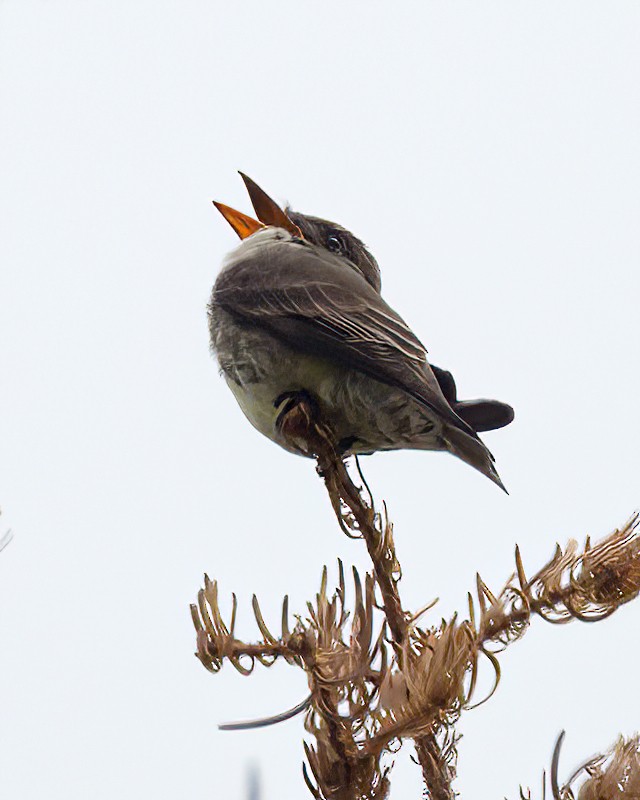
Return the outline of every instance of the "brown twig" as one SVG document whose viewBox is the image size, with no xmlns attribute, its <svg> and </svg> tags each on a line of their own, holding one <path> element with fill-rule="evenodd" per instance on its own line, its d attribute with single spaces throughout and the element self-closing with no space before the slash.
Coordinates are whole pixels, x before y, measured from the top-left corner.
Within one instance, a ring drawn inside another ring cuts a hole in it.
<svg viewBox="0 0 640 800">
<path fill-rule="evenodd" d="M 624 797 L 632 800 L 640 796 L 640 739 L 637 734 L 628 739 L 621 737 L 609 751 L 592 756 L 581 763 L 565 781 L 561 782 L 559 774 L 559 761 L 565 731 L 561 731 L 555 743 L 548 777 L 551 797 L 555 800 L 619 800 Z M 532 800 L 532 792 L 520 786 L 520 799 L 525 800 Z M 541 798 L 545 800 L 546 795 L 547 775 L 543 771 Z"/>
<path fill-rule="evenodd" d="M 451 764 L 447 753 L 440 745 L 435 734 L 423 736 L 415 740 L 416 756 L 421 767 L 424 781 L 427 788 L 427 797 L 433 800 L 456 800 L 452 785 L 455 775 L 455 769 Z"/>
<path fill-rule="evenodd" d="M 475 599 L 469 594 L 469 619 L 454 616 L 429 629 L 418 626 L 419 614 L 408 614 L 402 609 L 398 588 L 401 573 L 394 546 L 393 529 L 385 510 L 379 513 L 361 471 L 359 484 L 353 480 L 329 428 L 317 416 L 314 406 L 302 399 L 281 419 L 282 431 L 299 451 L 315 458 L 339 523 L 348 537 L 364 539 L 374 568 L 362 578 L 353 570 L 354 598 L 351 611 L 347 609 L 344 569 L 339 561 L 339 581 L 334 593 L 328 592 L 326 567 L 314 602 L 307 603 L 307 616 L 296 616 L 293 628 L 289 626 L 287 597 L 283 601 L 281 635 L 276 636 L 268 629 L 255 596 L 252 609 L 262 640 L 246 644 L 235 635 L 237 601 L 233 594 L 230 621 L 225 621 L 220 608 L 217 583 L 207 578 L 192 612 L 198 643 L 197 655 L 207 669 L 216 672 L 226 660 L 246 676 L 259 664 L 267 666 L 282 658 L 306 671 L 311 696 L 297 708 L 307 710 L 305 726 L 316 742 L 306 745 L 305 781 L 316 800 L 385 800 L 389 791 L 388 770 L 381 765 L 385 753 L 393 752 L 403 739 L 413 739 L 426 788 L 426 796 L 432 800 L 453 800 L 456 767 L 455 726 L 462 710 L 474 707 L 479 661 L 483 654 L 495 670 L 493 694 L 501 676 L 497 653 L 523 636 L 534 614 L 554 623 L 601 620 L 640 593 L 640 538 L 637 514 L 621 529 L 592 545 L 588 539 L 583 549 L 571 540 L 564 549 L 558 546 L 551 560 L 529 579 L 516 548 L 516 572 L 497 596 L 477 575 Z M 637 742 L 623 750 L 617 761 L 640 771 Z M 599 776 L 600 784 L 618 771 Z M 268 721 L 290 717 L 288 711 Z M 379 625 L 380 610 L 386 619 Z"/>
<path fill-rule="evenodd" d="M 314 408 L 303 400 L 291 409 L 281 424 L 283 433 L 297 445 L 302 452 L 315 457 L 319 474 L 324 480 L 332 506 L 342 530 L 350 537 L 364 539 L 373 564 L 376 581 L 380 589 L 385 614 L 394 642 L 400 647 L 407 636 L 408 618 L 402 607 L 397 587 L 401 569 L 396 558 L 391 524 L 386 517 L 376 513 L 372 497 L 363 479 L 363 489 L 358 489 L 349 475 L 344 460 L 338 452 L 337 444 L 330 428 L 319 419 Z"/>
<path fill-rule="evenodd" d="M 398 590 L 398 584 L 401 574 L 395 551 L 392 526 L 386 514 L 382 515 L 376 512 L 372 495 L 360 471 L 363 489 L 359 489 L 354 483 L 338 450 L 331 430 L 314 416 L 314 409 L 302 403 L 292 409 L 285 424 L 289 433 L 317 460 L 317 471 L 323 479 L 340 526 L 348 536 L 363 538 L 373 565 L 376 582 L 380 590 L 385 614 L 401 670 L 403 656 L 409 635 L 409 617 L 403 609 Z M 415 737 L 416 754 L 421 767 L 428 797 L 434 800 L 454 800 L 452 782 L 455 776 L 455 747 L 442 748 L 438 740 L 442 729 L 434 714 L 427 733 Z"/>
</svg>

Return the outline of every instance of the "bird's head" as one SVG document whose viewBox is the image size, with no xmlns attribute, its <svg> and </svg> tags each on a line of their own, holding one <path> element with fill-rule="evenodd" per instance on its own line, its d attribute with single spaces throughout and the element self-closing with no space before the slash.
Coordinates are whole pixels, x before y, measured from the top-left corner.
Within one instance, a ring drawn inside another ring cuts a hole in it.
<svg viewBox="0 0 640 800">
<path fill-rule="evenodd" d="M 329 251 L 349 261 L 378 293 L 381 287 L 380 271 L 376 260 L 363 243 L 350 231 L 335 223 L 316 217 L 297 212 L 288 207 L 284 210 L 273 200 L 249 177 L 240 172 L 247 189 L 258 220 L 214 200 L 215 205 L 241 239 L 247 238 L 260 229 L 271 226 L 285 229 L 293 236 Z"/>
</svg>

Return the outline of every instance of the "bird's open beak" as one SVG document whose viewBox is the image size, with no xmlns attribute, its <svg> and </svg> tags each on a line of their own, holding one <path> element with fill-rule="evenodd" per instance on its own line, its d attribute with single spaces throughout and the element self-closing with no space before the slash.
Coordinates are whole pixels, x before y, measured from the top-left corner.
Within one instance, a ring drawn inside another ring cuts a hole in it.
<svg viewBox="0 0 640 800">
<path fill-rule="evenodd" d="M 213 200 L 214 205 L 227 221 L 241 239 L 245 239 L 257 231 L 265 227 L 262 223 L 230 207 Z"/>
<path fill-rule="evenodd" d="M 289 218 L 286 214 L 252 179 L 240 172 L 242 178 L 247 189 L 258 220 L 248 216 L 219 202 L 213 201 L 216 207 L 241 239 L 245 239 L 257 231 L 267 226 L 279 227 L 288 231 L 296 237 L 303 238 L 300 229 Z"/>
</svg>

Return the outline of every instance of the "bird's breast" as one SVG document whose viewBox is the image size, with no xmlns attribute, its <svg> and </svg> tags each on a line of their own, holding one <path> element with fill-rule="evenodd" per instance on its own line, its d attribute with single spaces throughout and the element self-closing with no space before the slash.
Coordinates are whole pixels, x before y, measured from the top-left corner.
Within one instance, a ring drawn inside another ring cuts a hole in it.
<svg viewBox="0 0 640 800">
<path fill-rule="evenodd" d="M 258 364 L 254 363 L 244 374 L 242 369 L 235 369 L 229 374 L 225 374 L 226 381 L 246 417 L 257 430 L 286 449 L 297 452 L 280 434 L 276 423 L 280 408 L 276 401 L 285 394 L 306 391 L 319 401 L 321 408 L 329 402 L 335 388 L 336 381 L 340 380 L 331 364 L 323 359 L 291 352 L 289 348 L 274 339 L 270 347 L 263 350 L 263 359 Z"/>
<path fill-rule="evenodd" d="M 276 422 L 279 411 L 274 401 L 285 393 L 304 391 L 312 395 L 319 405 L 324 418 L 329 420 L 338 441 L 353 441 L 352 452 L 361 453 L 401 448 L 440 449 L 440 425 L 418 404 L 404 392 L 336 362 L 297 349 L 259 326 L 251 325 L 218 307 L 210 309 L 211 343 L 226 381 L 245 416 L 258 431 L 291 452 L 297 452 L 279 433 Z"/>
<path fill-rule="evenodd" d="M 211 307 L 210 312 L 210 330 L 212 347 L 227 383 L 245 416 L 257 430 L 287 449 L 291 449 L 279 436 L 276 426 L 278 411 L 275 400 L 287 392 L 308 391 L 322 403 L 332 395 L 336 383 L 341 381 L 341 368 L 325 359 L 297 351 L 286 343 L 263 328 L 241 321 L 220 307 Z"/>
</svg>

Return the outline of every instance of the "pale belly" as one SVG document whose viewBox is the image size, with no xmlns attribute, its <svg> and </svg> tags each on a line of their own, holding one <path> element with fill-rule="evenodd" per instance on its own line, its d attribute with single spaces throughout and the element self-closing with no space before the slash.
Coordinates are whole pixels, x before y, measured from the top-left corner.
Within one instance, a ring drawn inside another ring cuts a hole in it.
<svg viewBox="0 0 640 800">
<path fill-rule="evenodd" d="M 337 441 L 342 442 L 346 453 L 369 453 L 379 450 L 406 449 L 443 449 L 445 445 L 441 437 L 441 423 L 430 416 L 427 410 L 402 391 L 375 380 L 367 375 L 321 358 L 298 352 L 266 332 L 254 329 L 243 329 L 230 341 L 224 342 L 218 336 L 216 349 L 222 372 L 241 409 L 251 424 L 265 436 L 291 452 L 299 452 L 282 437 L 276 423 L 280 411 L 275 402 L 282 394 L 304 391 L 310 394 L 318 404 L 323 418 L 330 421 Z"/>
<path fill-rule="evenodd" d="M 332 392 L 332 385 L 335 381 L 335 375 L 331 377 L 331 367 L 320 359 L 307 359 L 301 364 L 299 359 L 291 358 L 286 365 L 286 369 L 269 370 L 260 380 L 238 383 L 235 376 L 224 374 L 227 383 L 245 416 L 254 427 L 265 436 L 291 452 L 298 452 L 279 433 L 277 420 L 282 407 L 275 402 L 284 394 L 305 391 L 314 397 L 326 413 L 326 403 L 321 402 L 319 398 L 327 398 Z M 336 437 L 341 438 L 342 430 L 336 432 Z"/>
</svg>

